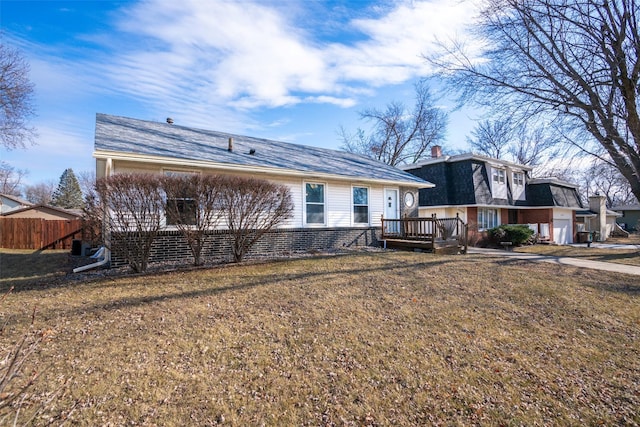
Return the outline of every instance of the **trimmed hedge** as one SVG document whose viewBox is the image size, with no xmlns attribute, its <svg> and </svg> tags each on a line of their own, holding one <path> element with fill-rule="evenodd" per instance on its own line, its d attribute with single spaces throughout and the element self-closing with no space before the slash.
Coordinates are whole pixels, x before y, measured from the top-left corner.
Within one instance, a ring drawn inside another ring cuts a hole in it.
<svg viewBox="0 0 640 427">
<path fill-rule="evenodd" d="M 491 229 L 488 232 L 491 239 L 494 243 L 506 242 L 510 242 L 516 245 L 521 245 L 528 242 L 532 237 L 535 232 L 526 225 L 501 225 Z"/>
</svg>

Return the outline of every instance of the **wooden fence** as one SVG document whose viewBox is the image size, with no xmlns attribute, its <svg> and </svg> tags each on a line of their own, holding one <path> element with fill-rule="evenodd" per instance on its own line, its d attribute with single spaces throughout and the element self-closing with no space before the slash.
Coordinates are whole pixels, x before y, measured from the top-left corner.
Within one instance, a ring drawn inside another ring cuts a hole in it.
<svg viewBox="0 0 640 427">
<path fill-rule="evenodd" d="M 71 249 L 73 239 L 82 238 L 82 222 L 80 219 L 68 220 L 48 220 L 36 218 L 0 218 L 0 247 L 11 249 L 32 249 L 36 250 L 51 249 Z"/>
</svg>

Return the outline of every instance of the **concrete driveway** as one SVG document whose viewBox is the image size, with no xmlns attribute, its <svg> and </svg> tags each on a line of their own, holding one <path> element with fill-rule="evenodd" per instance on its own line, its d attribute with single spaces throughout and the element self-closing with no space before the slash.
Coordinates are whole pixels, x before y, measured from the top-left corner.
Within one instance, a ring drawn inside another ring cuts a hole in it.
<svg viewBox="0 0 640 427">
<path fill-rule="evenodd" d="M 557 264 L 568 265 L 583 268 L 587 268 L 605 271 L 616 272 L 640 276 L 640 266 L 636 266 L 614 263 L 575 258 L 551 256 L 535 254 L 522 253 L 496 249 L 469 247 L 467 253 L 474 254 L 481 254 L 489 256 L 504 257 L 525 260 L 533 262 L 545 262 Z M 632 249 L 637 247 L 637 245 L 615 245 L 618 246 L 630 246 Z M 595 247 L 592 243 L 592 247 Z"/>
</svg>

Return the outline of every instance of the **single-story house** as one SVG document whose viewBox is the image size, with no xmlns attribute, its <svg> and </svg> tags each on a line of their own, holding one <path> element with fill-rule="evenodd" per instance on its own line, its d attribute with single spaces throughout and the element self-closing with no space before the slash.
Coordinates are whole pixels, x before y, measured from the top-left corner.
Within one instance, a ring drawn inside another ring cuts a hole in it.
<svg viewBox="0 0 640 427">
<path fill-rule="evenodd" d="M 258 177 L 287 186 L 291 192 L 294 204 L 293 216 L 276 231 L 279 238 L 271 237 L 270 250 L 278 252 L 300 251 L 357 245 L 377 245 L 377 235 L 381 226 L 381 218 L 397 218 L 417 215 L 417 198 L 419 189 L 434 187 L 431 183 L 399 169 L 366 157 L 347 152 L 181 126 L 168 119 L 166 123 L 134 119 L 97 113 L 95 136 L 96 177 L 100 178 L 119 173 L 150 173 L 154 174 L 187 173 L 222 174 Z M 157 244 L 166 247 L 180 245 L 178 233 L 168 224 Z M 152 254 L 152 261 L 188 256 L 187 247 L 171 253 L 158 247 Z"/>
<path fill-rule="evenodd" d="M 616 220 L 619 225 L 625 230 L 629 232 L 640 232 L 640 204 L 630 204 L 628 205 L 620 205 L 611 207 L 611 210 L 617 212 L 621 214 Z"/>
<path fill-rule="evenodd" d="M 0 194 L 0 215 L 17 209 L 21 209 L 32 205 L 32 203 L 13 195 L 5 194 Z"/>
<path fill-rule="evenodd" d="M 79 210 L 69 210 L 47 205 L 41 205 L 33 205 L 10 211 L 2 214 L 2 217 L 9 218 L 35 218 L 49 220 L 67 220 L 80 219 L 83 213 Z"/>
<path fill-rule="evenodd" d="M 419 216 L 423 217 L 435 214 L 439 217 L 453 217 L 457 215 L 468 223 L 471 243 L 483 240 L 486 236 L 486 230 L 505 224 L 528 224 L 541 239 L 562 244 L 574 242 L 576 233 L 576 211 L 584 209 L 576 185 L 554 178 L 531 178 L 532 167 L 471 153 L 450 156 L 442 154 L 441 147 L 435 145 L 432 149 L 432 157 L 418 163 L 400 167 L 405 171 L 431 182 L 436 187 L 425 188 L 419 191 Z"/>
</svg>

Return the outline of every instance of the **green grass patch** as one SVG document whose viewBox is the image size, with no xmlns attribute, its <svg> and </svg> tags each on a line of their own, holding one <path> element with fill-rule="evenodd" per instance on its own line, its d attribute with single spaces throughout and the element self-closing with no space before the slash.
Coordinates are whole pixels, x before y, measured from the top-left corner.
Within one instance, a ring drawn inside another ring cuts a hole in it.
<svg viewBox="0 0 640 427">
<path fill-rule="evenodd" d="M 7 348 L 28 329 L 34 305 L 37 309 L 33 329 L 48 337 L 27 368 L 50 366 L 30 392 L 33 403 L 67 380 L 68 386 L 48 409 L 50 416 L 66 417 L 72 425 L 434 425 L 615 425 L 640 423 L 640 286 L 635 277 L 556 265 L 474 255 L 442 256 L 405 252 L 378 252 L 291 260 L 140 277 L 129 277 L 14 291 L 0 309 L 0 321 L 8 323 L 0 339 L 0 348 Z"/>
</svg>

